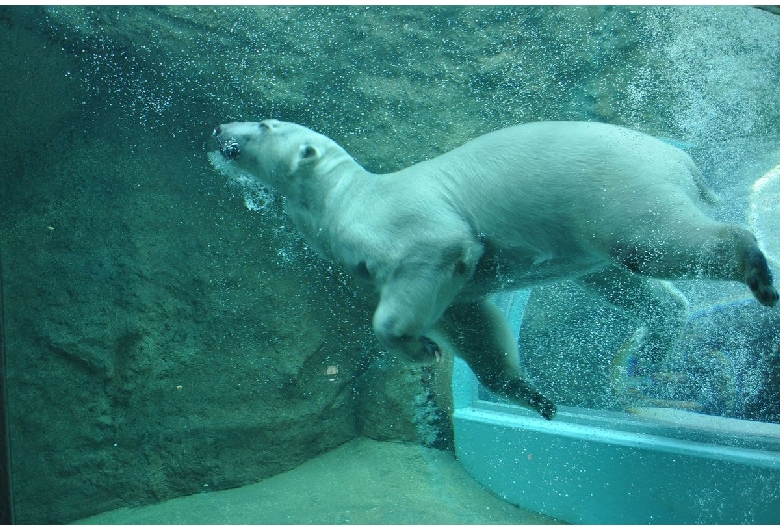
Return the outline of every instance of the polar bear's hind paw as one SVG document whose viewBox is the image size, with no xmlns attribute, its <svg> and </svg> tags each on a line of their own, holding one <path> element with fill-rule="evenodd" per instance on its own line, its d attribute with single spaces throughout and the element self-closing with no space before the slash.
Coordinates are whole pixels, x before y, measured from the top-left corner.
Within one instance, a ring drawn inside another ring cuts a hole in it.
<svg viewBox="0 0 780 530">
<path fill-rule="evenodd" d="M 778 293 L 773 285 L 771 272 L 768 267 L 767 261 L 764 254 L 755 246 L 748 249 L 745 254 L 745 282 L 751 290 L 758 301 L 763 305 L 771 307 L 777 303 L 778 299 Z"/>
</svg>

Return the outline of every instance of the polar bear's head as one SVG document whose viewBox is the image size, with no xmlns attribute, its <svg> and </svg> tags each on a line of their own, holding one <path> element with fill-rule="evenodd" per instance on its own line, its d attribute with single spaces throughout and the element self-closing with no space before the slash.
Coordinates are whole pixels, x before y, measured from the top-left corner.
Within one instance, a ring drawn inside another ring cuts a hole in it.
<svg viewBox="0 0 780 530">
<path fill-rule="evenodd" d="M 297 196 L 301 191 L 301 184 L 315 176 L 326 176 L 334 166 L 346 159 L 352 160 L 346 152 L 332 140 L 301 125 L 273 120 L 265 120 L 260 122 L 234 122 L 220 125 L 214 130 L 209 158 L 217 169 L 228 174 L 247 173 L 286 196 Z"/>
</svg>

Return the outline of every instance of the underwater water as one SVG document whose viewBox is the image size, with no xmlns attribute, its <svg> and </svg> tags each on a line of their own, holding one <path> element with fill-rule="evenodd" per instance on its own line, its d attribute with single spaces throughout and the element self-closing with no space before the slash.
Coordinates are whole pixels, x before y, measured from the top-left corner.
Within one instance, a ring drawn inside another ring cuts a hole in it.
<svg viewBox="0 0 780 530">
<path fill-rule="evenodd" d="M 752 229 L 776 277 L 779 273 L 780 111 L 775 94 L 780 83 L 780 17 L 775 11 L 748 7 L 504 7 L 306 6 L 272 7 L 13 6 L 0 8 L 4 172 L 0 178 L 0 256 L 4 401 L 8 451 L 6 511 L 18 523 L 443 523 L 621 522 L 611 498 L 632 485 L 609 485 L 592 469 L 629 469 L 636 480 L 690 498 L 697 522 L 780 523 L 780 311 L 757 304 L 744 284 L 693 279 L 672 282 L 690 305 L 684 328 L 660 335 L 670 352 L 648 369 L 636 350 L 651 335 L 643 323 L 565 280 L 497 298 L 517 338 L 521 364 L 529 379 L 560 408 L 554 440 L 567 440 L 566 424 L 620 430 L 619 437 L 586 434 L 584 445 L 558 451 L 545 463 L 515 431 L 505 432 L 492 414 L 522 417 L 525 413 L 454 374 L 452 355 L 432 366 L 414 367 L 383 351 L 370 328 L 376 295 L 305 242 L 284 210 L 285 198 L 242 172 L 228 175 L 216 170 L 205 149 L 217 124 L 273 118 L 304 125 L 331 138 L 371 173 L 387 173 L 436 157 L 482 134 L 524 122 L 577 120 L 605 122 L 641 130 L 689 153 L 720 200 L 707 214 Z M 673 440 L 658 461 L 619 451 L 634 436 Z M 647 521 L 691 522 L 651 495 L 636 501 Z M 750 451 L 755 481 L 706 484 L 734 472 L 717 457 L 748 462 L 738 450 Z M 567 480 L 590 473 L 599 477 L 599 500 L 579 499 Z M 697 447 L 696 495 L 678 462 Z M 459 407 L 479 412 L 470 432 L 457 423 Z M 452 396 L 477 396 L 465 406 Z M 540 503 L 533 492 L 550 493 Z"/>
</svg>

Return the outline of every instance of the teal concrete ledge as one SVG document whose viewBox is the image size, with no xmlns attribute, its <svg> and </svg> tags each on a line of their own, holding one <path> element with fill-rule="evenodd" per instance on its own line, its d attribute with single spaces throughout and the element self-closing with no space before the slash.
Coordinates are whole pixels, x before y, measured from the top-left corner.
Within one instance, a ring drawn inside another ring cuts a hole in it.
<svg viewBox="0 0 780 530">
<path fill-rule="evenodd" d="M 519 506 L 571 523 L 598 524 L 780 524 L 780 426 L 705 416 L 707 428 L 686 421 L 666 422 L 625 414 L 562 408 L 555 420 L 549 421 L 524 413 L 523 409 L 478 402 L 464 363 L 456 368 L 453 384 L 456 406 L 454 417 L 456 455 L 463 466 L 477 481 L 501 498 Z M 751 434 L 741 435 L 740 424 Z"/>
</svg>

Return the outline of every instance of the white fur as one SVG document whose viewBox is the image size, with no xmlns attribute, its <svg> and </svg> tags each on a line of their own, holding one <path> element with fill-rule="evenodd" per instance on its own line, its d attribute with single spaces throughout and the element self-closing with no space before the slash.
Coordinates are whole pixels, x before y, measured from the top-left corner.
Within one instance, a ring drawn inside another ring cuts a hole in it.
<svg viewBox="0 0 780 530">
<path fill-rule="evenodd" d="M 424 337 L 453 303 L 459 304 L 442 324 L 454 337 L 455 348 L 490 387 L 551 416 L 555 408 L 523 381 L 516 367 L 509 366 L 514 346 L 505 338 L 484 338 L 480 334 L 507 335 L 494 311 L 483 300 L 489 293 L 569 278 L 582 278 L 583 283 L 642 317 L 652 313 L 658 289 L 645 288 L 628 270 L 665 279 L 698 276 L 746 282 L 745 251 L 755 242 L 747 231 L 711 220 L 701 209 L 702 201 L 714 201 L 692 161 L 683 151 L 639 132 L 607 124 L 576 122 L 541 122 L 512 127 L 481 136 L 448 153 L 391 174 L 377 175 L 365 171 L 335 142 L 300 125 L 268 120 L 258 123 L 232 123 L 219 126 L 217 139 L 223 143 L 232 138 L 242 151 L 231 163 L 287 196 L 287 211 L 297 226 L 316 248 L 377 288 L 380 298 L 372 323 L 382 344 L 411 360 L 428 360 L 439 346 Z M 607 281 L 620 280 L 652 298 L 644 305 L 625 295 L 609 296 Z M 687 307 L 680 295 L 672 294 L 655 304 L 672 312 L 674 321 L 683 319 Z M 773 292 L 770 276 L 761 286 Z"/>
</svg>

